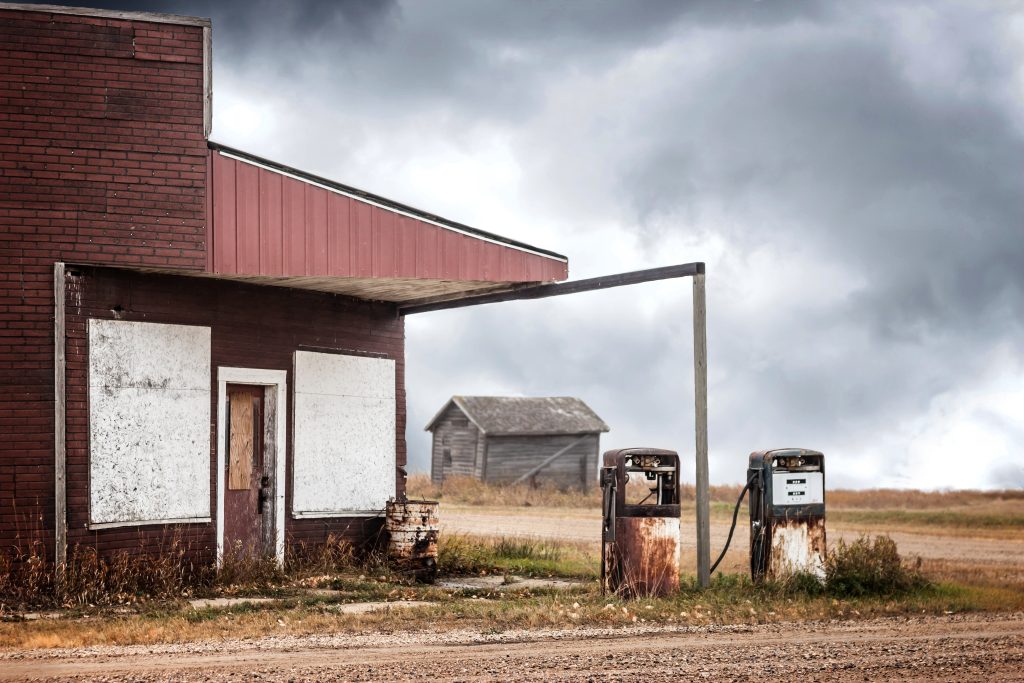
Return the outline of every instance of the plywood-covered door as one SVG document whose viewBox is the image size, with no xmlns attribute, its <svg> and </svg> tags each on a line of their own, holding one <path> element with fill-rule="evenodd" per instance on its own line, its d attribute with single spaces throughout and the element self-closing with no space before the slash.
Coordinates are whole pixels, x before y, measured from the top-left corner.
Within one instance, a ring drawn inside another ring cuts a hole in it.
<svg viewBox="0 0 1024 683">
<path fill-rule="evenodd" d="M 227 387 L 226 422 L 228 426 L 227 451 L 225 459 L 224 486 L 224 550 L 231 557 L 253 557 L 266 554 L 264 526 L 265 508 L 270 505 L 269 495 L 270 483 L 264 465 L 264 387 L 234 384 Z"/>
</svg>

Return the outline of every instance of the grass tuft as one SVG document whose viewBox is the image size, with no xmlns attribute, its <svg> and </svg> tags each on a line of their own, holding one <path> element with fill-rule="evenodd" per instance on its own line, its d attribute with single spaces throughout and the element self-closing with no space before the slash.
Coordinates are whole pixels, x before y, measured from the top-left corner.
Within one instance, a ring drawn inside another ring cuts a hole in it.
<svg viewBox="0 0 1024 683">
<path fill-rule="evenodd" d="M 495 538 L 479 537 L 457 534 L 443 534 L 439 541 L 438 567 L 441 574 L 480 574 L 513 573 L 534 576 L 550 576 L 591 579 L 597 576 L 598 570 L 597 559 L 584 544 L 520 537 L 501 537 Z"/>
<path fill-rule="evenodd" d="M 881 535 L 873 539 L 863 536 L 848 544 L 840 539 L 829 553 L 826 562 L 826 586 L 830 594 L 842 597 L 857 597 L 869 595 L 892 595 L 925 587 L 927 582 L 920 571 L 920 561 L 915 569 L 907 567 L 900 556 L 895 542 L 889 536 Z"/>
</svg>

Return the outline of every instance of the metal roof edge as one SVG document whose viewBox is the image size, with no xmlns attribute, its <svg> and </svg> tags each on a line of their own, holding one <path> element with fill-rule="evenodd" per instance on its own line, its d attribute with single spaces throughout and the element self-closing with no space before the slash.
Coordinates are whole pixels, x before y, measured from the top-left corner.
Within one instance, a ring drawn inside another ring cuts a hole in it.
<svg viewBox="0 0 1024 683">
<path fill-rule="evenodd" d="M 209 28 L 212 24 L 209 18 L 155 12 L 127 11 L 43 4 L 0 2 L 0 10 L 9 10 L 82 16 L 121 20 L 197 26 Z"/>
<path fill-rule="evenodd" d="M 381 196 L 319 176 L 240 150 L 208 140 L 209 148 L 227 157 L 264 168 L 268 170 L 306 182 L 368 204 L 430 223 L 439 227 L 543 257 L 568 263 L 568 257 L 549 250 L 537 247 L 444 218 Z"/>
</svg>

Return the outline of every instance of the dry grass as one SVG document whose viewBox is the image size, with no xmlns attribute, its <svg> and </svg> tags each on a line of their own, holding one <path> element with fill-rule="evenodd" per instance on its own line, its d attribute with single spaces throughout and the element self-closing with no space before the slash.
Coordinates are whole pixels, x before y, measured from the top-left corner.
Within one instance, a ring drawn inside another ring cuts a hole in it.
<svg viewBox="0 0 1024 683">
<path fill-rule="evenodd" d="M 70 612 L 57 619 L 0 623 L 0 647 L 11 649 L 87 646 L 101 644 L 143 644 L 342 632 L 447 630 L 460 629 L 494 632 L 521 628 L 628 625 L 638 623 L 699 625 L 764 623 L 810 619 L 863 618 L 885 615 L 1024 609 L 1024 592 L 1011 587 L 909 584 L 887 595 L 864 595 L 850 598 L 781 586 L 752 586 L 745 573 L 715 575 L 711 590 L 698 590 L 692 578 L 685 578 L 680 593 L 668 598 L 631 600 L 602 595 L 593 577 L 567 592 L 516 586 L 514 581 L 503 587 L 453 590 L 405 583 L 371 559 L 344 570 L 332 569 L 322 575 L 287 580 L 278 590 L 279 602 L 259 605 L 248 604 L 224 609 L 192 609 L 184 603 L 144 603 L 128 613 L 105 609 Z M 456 536 L 442 542 L 441 553 L 451 556 L 442 565 L 476 573 L 510 572 L 512 567 L 543 575 L 592 576 L 598 565 L 595 551 L 588 546 L 550 541 Z M 345 614 L 340 608 L 345 602 L 418 600 L 432 603 L 427 607 L 360 614 Z M 352 560 L 342 544 L 324 550 L 323 564 L 302 564 L 301 568 L 329 568 L 331 559 Z M 895 549 L 886 545 L 884 557 L 890 570 Z M 331 593 L 309 591 L 330 587 Z"/>
<path fill-rule="evenodd" d="M 856 528 L 891 529 L 929 528 L 965 531 L 984 536 L 1009 538 L 1024 535 L 1024 490 L 927 492 L 895 489 L 849 490 L 838 489 L 827 491 L 828 521 Z M 596 509 L 601 506 L 600 491 L 596 486 L 585 492 L 571 490 L 565 491 L 546 486 L 532 487 L 525 484 L 514 486 L 491 485 L 469 477 L 458 477 L 447 480 L 440 486 L 433 485 L 426 474 L 409 476 L 408 487 L 409 495 L 463 505 L 512 508 L 525 507 Z M 712 515 L 718 520 L 731 517 L 741 486 L 711 486 Z M 684 505 L 696 499 L 693 485 L 681 485 L 680 496 Z M 642 483 L 630 484 L 637 490 L 647 491 Z"/>
<path fill-rule="evenodd" d="M 439 486 L 432 484 L 428 474 L 413 474 L 408 479 L 409 497 L 448 501 L 461 504 L 493 506 L 600 507 L 600 489 L 596 485 L 586 492 L 561 490 L 542 484 L 536 488 L 528 485 L 507 486 L 487 484 L 470 477 L 452 477 Z M 863 490 L 829 489 L 827 493 L 829 510 L 901 510 L 1006 509 L 1021 511 L 1024 507 L 1024 490 L 979 491 L 975 490 L 947 491 L 924 491 L 908 489 L 873 489 Z M 742 485 L 710 486 L 710 498 L 712 502 L 735 504 Z M 695 501 L 695 490 L 692 484 L 681 484 L 680 495 L 682 501 Z"/>
<path fill-rule="evenodd" d="M 180 599 L 201 574 L 184 574 L 183 553 L 170 553 L 165 565 L 133 563 L 126 558 L 101 560 L 85 551 L 73 554 L 74 566 L 60 591 L 41 563 L 41 549 L 23 558 L 22 567 L 0 567 L 0 586 L 7 596 L 25 590 L 40 596 L 51 590 L 56 598 L 45 604 L 77 606 L 59 619 L 0 623 L 0 648 L 72 647 L 97 644 L 134 644 L 335 632 L 468 629 L 492 632 L 520 628 L 647 623 L 684 624 L 738 624 L 810 619 L 855 618 L 924 612 L 934 614 L 974 610 L 1024 610 L 1024 585 L 1019 570 L 1002 566 L 977 566 L 965 561 L 924 561 L 920 570 L 937 585 L 914 585 L 897 595 L 848 598 L 750 585 L 744 552 L 730 553 L 725 563 L 711 590 L 698 591 L 690 579 L 673 598 L 628 600 L 600 595 L 597 585 L 598 560 L 595 545 L 531 539 L 481 538 L 442 534 L 440 568 L 449 572 L 577 577 L 585 580 L 582 587 L 566 593 L 524 588 L 501 593 L 488 589 L 454 591 L 408 584 L 390 572 L 380 556 L 357 556 L 351 547 L 335 539 L 316 546 L 291 546 L 284 573 L 275 566 L 229 559 L 219 577 L 209 576 L 198 583 L 207 594 L 271 594 L 282 600 L 268 605 L 194 610 Z M 960 492 L 950 493 L 829 491 L 830 520 L 845 513 L 906 520 L 891 512 L 914 513 L 913 524 L 951 524 L 948 514 L 977 518 L 988 514 L 1015 519 L 1024 506 L 1021 492 Z M 426 477 L 410 477 L 410 494 L 463 504 L 514 507 L 570 507 L 591 510 L 600 506 L 597 489 L 585 493 L 524 487 L 492 487 L 473 480 L 456 480 L 436 490 Z M 430 607 L 364 614 L 341 613 L 339 603 L 372 600 L 413 600 L 431 601 Z M 738 492 L 737 487 L 717 487 L 712 493 L 716 514 L 728 514 Z M 92 606 L 131 603 L 127 613 Z M 309 592 L 313 588 L 334 590 L 327 596 Z M 682 567 L 694 565 L 685 550 Z M 144 574 L 152 586 L 138 583 Z"/>
<path fill-rule="evenodd" d="M 409 476 L 407 483 L 408 494 L 411 498 L 437 500 L 467 505 L 516 507 L 599 508 L 601 504 L 601 491 L 596 485 L 585 491 L 573 489 L 561 489 L 544 483 L 534 486 L 525 483 L 517 485 L 498 485 L 485 483 L 472 477 L 451 477 L 439 485 L 434 485 L 427 474 L 415 474 Z M 734 503 L 742 486 L 712 486 L 710 492 L 712 501 Z M 684 483 L 680 488 L 681 501 L 695 501 L 695 487 Z M 649 492 L 646 485 L 641 482 L 632 482 L 628 485 L 630 492 L 642 498 Z"/>
<path fill-rule="evenodd" d="M 283 634 L 304 635 L 338 633 L 471 630 L 486 633 L 535 628 L 570 628 L 576 626 L 622 626 L 640 623 L 696 625 L 770 623 L 803 620 L 855 619 L 904 614 L 942 614 L 981 610 L 1024 610 L 1024 594 L 1016 591 L 949 586 L 921 589 L 899 596 L 844 599 L 753 587 L 745 577 L 731 575 L 717 577 L 710 591 L 696 590 L 691 583 L 671 598 L 626 600 L 611 596 L 602 596 L 594 583 L 568 594 L 524 589 L 505 594 L 483 590 L 452 592 L 375 584 L 374 591 L 399 591 L 398 599 L 409 597 L 433 601 L 428 607 L 357 614 L 340 613 L 337 601 L 305 601 L 217 610 L 179 610 L 115 616 L 94 615 L 88 619 L 62 619 L 20 623 L 0 623 L 0 647 L 15 649 L 88 646 L 102 644 L 122 645 L 254 638 Z"/>
<path fill-rule="evenodd" d="M 410 498 L 433 500 L 471 505 L 490 505 L 508 507 L 547 507 L 586 508 L 601 507 L 601 493 L 597 486 L 586 492 L 571 489 L 564 490 L 544 485 L 533 487 L 527 484 L 512 486 L 494 486 L 471 477 L 451 477 L 438 487 L 431 482 L 429 475 L 417 474 L 408 476 L 407 491 Z"/>
<path fill-rule="evenodd" d="M 255 556 L 227 548 L 219 568 L 192 560 L 196 556 L 178 533 L 171 532 L 156 544 L 142 539 L 133 551 L 119 551 L 104 557 L 88 546 L 73 546 L 66 562 L 57 567 L 46 554 L 46 544 L 36 539 L 27 540 L 19 552 L 0 554 L 0 616 L 14 611 L 28 609 L 79 608 L 132 605 L 155 601 L 166 602 L 197 595 L 247 595 L 279 592 L 288 581 L 356 567 L 387 571 L 382 557 L 372 553 L 358 554 L 350 544 L 331 535 L 321 544 L 298 543 L 290 545 L 283 569 L 275 559 Z"/>
<path fill-rule="evenodd" d="M 441 574 L 493 574 L 497 573 L 533 576 L 553 576 L 586 579 L 595 579 L 599 573 L 599 559 L 589 544 L 521 537 L 479 537 L 462 534 L 443 534 L 439 540 L 438 568 Z"/>
<path fill-rule="evenodd" d="M 130 604 L 145 599 L 174 599 L 188 594 L 192 588 L 209 584 L 212 578 L 212 571 L 192 562 L 190 553 L 178 534 L 172 532 L 159 542 L 138 547 L 135 552 L 120 551 L 108 557 L 101 557 L 92 547 L 76 546 L 70 549 L 67 560 L 59 566 L 49 560 L 42 540 L 30 539 L 16 554 L 0 553 L 0 614 L 11 607 L 26 606 L 74 608 L 88 606 Z"/>
</svg>

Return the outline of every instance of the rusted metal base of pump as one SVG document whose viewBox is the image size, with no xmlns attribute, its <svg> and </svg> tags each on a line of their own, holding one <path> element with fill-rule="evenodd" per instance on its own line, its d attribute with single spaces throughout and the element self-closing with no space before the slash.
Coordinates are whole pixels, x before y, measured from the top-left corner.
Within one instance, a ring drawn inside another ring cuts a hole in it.
<svg viewBox="0 0 1024 683">
<path fill-rule="evenodd" d="M 663 517 L 620 517 L 615 520 L 615 541 L 605 545 L 605 590 L 626 597 L 652 597 L 667 596 L 679 590 L 680 524 L 679 518 Z"/>
<path fill-rule="evenodd" d="M 769 556 L 767 578 L 771 581 L 782 581 L 796 574 L 809 574 L 823 580 L 825 575 L 826 539 L 824 517 L 814 517 L 808 519 L 772 520 L 770 533 L 771 541 Z"/>
<path fill-rule="evenodd" d="M 439 523 L 439 503 L 435 501 L 392 501 L 387 502 L 385 526 L 388 557 L 399 570 L 412 575 L 416 580 L 431 583 L 436 580 L 437 574 Z"/>
</svg>

